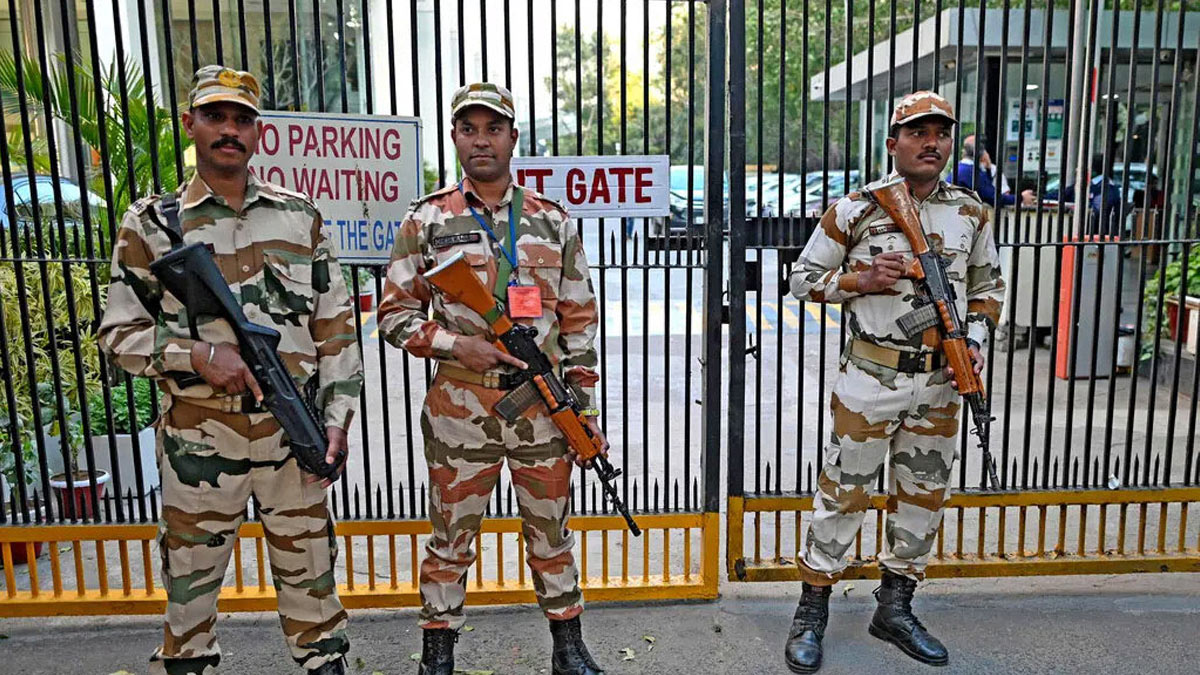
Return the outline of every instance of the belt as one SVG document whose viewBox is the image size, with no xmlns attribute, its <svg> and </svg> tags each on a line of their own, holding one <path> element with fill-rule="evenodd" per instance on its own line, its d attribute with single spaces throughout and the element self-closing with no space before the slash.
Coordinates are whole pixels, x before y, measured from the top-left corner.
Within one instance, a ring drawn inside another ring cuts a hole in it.
<svg viewBox="0 0 1200 675">
<path fill-rule="evenodd" d="M 893 369 L 899 372 L 912 374 L 932 372 L 943 367 L 944 359 L 940 352 L 914 352 L 898 350 L 882 346 L 860 339 L 855 339 L 851 341 L 850 354 L 875 364 Z"/>
<path fill-rule="evenodd" d="M 491 371 L 480 373 L 464 368 L 444 363 L 440 363 L 437 367 L 437 374 L 445 376 L 450 379 L 492 389 L 509 390 L 514 389 L 524 383 L 527 379 L 524 373 L 506 373 Z"/>
<path fill-rule="evenodd" d="M 229 413 L 240 413 L 245 414 L 267 412 L 266 408 L 259 404 L 252 393 L 238 396 L 227 396 L 208 398 L 194 398 L 175 396 L 174 400 L 198 407 Z"/>
</svg>

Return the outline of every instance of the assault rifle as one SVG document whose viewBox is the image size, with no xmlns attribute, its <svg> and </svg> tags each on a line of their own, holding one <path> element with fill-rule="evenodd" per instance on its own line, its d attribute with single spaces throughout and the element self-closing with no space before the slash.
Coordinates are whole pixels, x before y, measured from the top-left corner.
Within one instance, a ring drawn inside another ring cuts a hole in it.
<svg viewBox="0 0 1200 675">
<path fill-rule="evenodd" d="M 967 342 L 967 333 L 957 311 L 955 290 L 946 275 L 945 268 L 950 262 L 931 249 L 906 180 L 900 177 L 865 192 L 902 231 L 910 243 L 914 257 L 905 275 L 916 282 L 920 306 L 896 320 L 902 331 L 910 340 L 929 328 L 936 326 L 941 336 L 941 347 L 949 365 L 953 369 L 958 391 L 968 403 L 972 418 L 974 434 L 978 437 L 984 464 L 993 490 L 1000 490 L 1000 483 L 989 447 L 990 406 L 981 379 L 974 369 Z"/>
<path fill-rule="evenodd" d="M 231 327 L 237 339 L 241 357 L 259 384 L 264 396 L 262 404 L 279 422 L 290 450 L 301 468 L 323 478 L 337 477 L 342 467 L 344 450 L 333 464 L 326 463 L 327 439 L 313 401 L 317 375 L 311 377 L 303 395 L 277 353 L 281 336 L 278 331 L 249 321 L 204 244 L 183 245 L 178 216 L 178 203 L 174 195 L 163 195 L 162 204 L 168 222 L 166 227 L 160 226 L 172 241 L 172 251 L 151 263 L 150 269 L 165 289 L 175 296 L 186 308 L 194 336 L 198 318 L 207 316 L 225 320 Z M 199 383 L 203 380 L 197 377 L 175 379 L 182 386 Z"/>
<path fill-rule="evenodd" d="M 545 404 L 554 423 L 563 433 L 570 448 L 582 459 L 592 461 L 604 492 L 618 513 L 622 515 L 634 536 L 639 536 L 641 531 L 618 494 L 614 482 L 621 474 L 601 452 L 604 443 L 592 431 L 581 412 L 582 407 L 556 374 L 550 361 L 535 342 L 537 328 L 512 322 L 466 262 L 460 252 L 422 276 L 451 300 L 465 305 L 486 320 L 497 339 L 492 343 L 499 349 L 528 364 L 528 369 L 514 375 L 521 383 L 495 405 L 495 411 L 511 424 L 530 407 L 540 402 Z"/>
</svg>

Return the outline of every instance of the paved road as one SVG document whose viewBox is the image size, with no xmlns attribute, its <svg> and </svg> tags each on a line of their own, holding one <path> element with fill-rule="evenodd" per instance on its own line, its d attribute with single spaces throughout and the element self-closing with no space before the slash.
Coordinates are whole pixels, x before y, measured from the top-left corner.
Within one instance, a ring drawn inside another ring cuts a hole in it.
<svg viewBox="0 0 1200 675">
<path fill-rule="evenodd" d="M 1195 636 L 1200 633 L 1200 576 L 1178 574 L 1114 577 L 1068 577 L 991 580 L 948 580 L 925 583 L 916 602 L 921 617 L 952 649 L 951 665 L 937 673 L 1095 673 L 1166 674 L 1195 672 Z M 585 635 L 598 658 L 611 674 L 675 673 L 715 674 L 786 673 L 779 656 L 799 588 L 790 584 L 726 585 L 721 600 L 711 603 L 594 606 L 585 615 Z M 157 619 L 149 617 L 0 620 L 0 634 L 4 634 L 4 673 L 82 675 L 145 672 L 145 660 L 162 634 Z M 460 639 L 458 667 L 467 673 L 536 674 L 548 672 L 549 635 L 535 608 L 472 609 L 468 624 L 475 629 Z M 865 634 L 873 606 L 872 582 L 839 585 L 833 599 L 825 673 L 929 673 L 933 670 L 909 660 L 896 649 Z M 421 648 L 413 610 L 353 612 L 351 672 L 412 673 L 416 668 L 409 656 Z M 299 673 L 290 664 L 273 614 L 224 615 L 219 626 L 226 673 Z M 624 661 L 621 650 L 634 649 L 634 660 Z"/>
</svg>

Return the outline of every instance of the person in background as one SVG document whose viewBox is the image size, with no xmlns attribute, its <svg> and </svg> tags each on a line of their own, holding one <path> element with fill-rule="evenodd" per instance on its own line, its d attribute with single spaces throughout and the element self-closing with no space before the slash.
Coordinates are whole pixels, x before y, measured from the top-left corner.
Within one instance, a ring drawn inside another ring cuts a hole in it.
<svg viewBox="0 0 1200 675">
<path fill-rule="evenodd" d="M 956 167 L 952 180 L 952 184 L 974 190 L 984 204 L 994 209 L 1000 206 L 1013 206 L 1017 197 L 1011 192 L 1006 178 L 1001 174 L 1001 191 L 997 203 L 996 184 L 995 178 L 997 169 L 983 143 L 978 143 L 974 134 L 964 137 L 962 150 L 963 155 Z M 1036 203 L 1033 190 L 1027 189 L 1021 192 L 1021 202 L 1023 206 L 1032 206 Z"/>
</svg>

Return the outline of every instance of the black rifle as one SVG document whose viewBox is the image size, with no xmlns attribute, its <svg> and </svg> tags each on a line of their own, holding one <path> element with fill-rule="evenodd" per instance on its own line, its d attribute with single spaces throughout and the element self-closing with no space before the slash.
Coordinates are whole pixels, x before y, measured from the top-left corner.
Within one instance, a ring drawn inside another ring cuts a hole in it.
<svg viewBox="0 0 1200 675">
<path fill-rule="evenodd" d="M 178 213 L 179 205 L 174 195 L 169 194 L 162 197 L 163 211 L 168 221 L 165 231 L 173 244 L 172 251 L 150 264 L 150 270 L 167 291 L 174 295 L 186 309 L 194 337 L 199 316 L 226 320 L 237 338 L 241 356 L 260 386 L 264 396 L 262 404 L 278 421 L 284 432 L 286 441 L 300 468 L 324 478 L 336 477 L 340 473 L 345 452 L 341 452 L 333 464 L 326 463 L 327 439 L 313 400 L 317 375 L 313 374 L 302 395 L 278 354 L 281 333 L 271 328 L 250 322 L 215 264 L 209 251 L 203 244 L 183 245 Z M 182 386 L 203 381 L 198 378 L 176 379 Z"/>
</svg>

